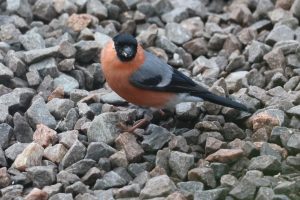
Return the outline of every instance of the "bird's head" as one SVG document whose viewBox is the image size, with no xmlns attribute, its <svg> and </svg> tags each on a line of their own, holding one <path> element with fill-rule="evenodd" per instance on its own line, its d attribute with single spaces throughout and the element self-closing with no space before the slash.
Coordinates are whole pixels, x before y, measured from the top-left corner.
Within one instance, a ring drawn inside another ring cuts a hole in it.
<svg viewBox="0 0 300 200">
<path fill-rule="evenodd" d="M 137 48 L 138 44 L 136 39 L 131 35 L 126 33 L 121 33 L 114 37 L 113 40 L 115 48 L 118 58 L 122 61 L 128 61 L 132 60 L 135 56 L 137 52 Z"/>
</svg>

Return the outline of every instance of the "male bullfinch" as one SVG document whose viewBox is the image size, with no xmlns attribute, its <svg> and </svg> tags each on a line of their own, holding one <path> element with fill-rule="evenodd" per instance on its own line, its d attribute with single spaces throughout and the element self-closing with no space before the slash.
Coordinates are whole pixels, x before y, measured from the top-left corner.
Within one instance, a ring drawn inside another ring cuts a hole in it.
<svg viewBox="0 0 300 200">
<path fill-rule="evenodd" d="M 248 112 L 247 106 L 225 97 L 219 96 L 212 93 L 206 89 L 198 85 L 191 79 L 151 53 L 145 50 L 140 46 L 135 38 L 131 35 L 124 33 L 116 36 L 109 42 L 106 44 L 101 53 L 101 62 L 104 75 L 110 87 L 119 95 L 131 103 L 142 106 L 158 108 L 163 108 L 173 106 L 182 101 L 196 101 L 205 100 L 225 106 Z"/>
</svg>

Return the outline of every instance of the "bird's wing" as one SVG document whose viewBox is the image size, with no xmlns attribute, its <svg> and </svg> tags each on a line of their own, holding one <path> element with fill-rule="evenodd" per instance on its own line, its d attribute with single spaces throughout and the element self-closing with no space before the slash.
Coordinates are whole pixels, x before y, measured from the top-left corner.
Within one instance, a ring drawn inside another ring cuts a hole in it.
<svg viewBox="0 0 300 200">
<path fill-rule="evenodd" d="M 145 89 L 161 91 L 169 92 L 184 93 L 193 93 L 197 87 L 197 93 L 200 89 L 204 92 L 208 92 L 206 89 L 199 86 L 187 76 L 175 69 L 154 55 L 146 51 L 145 52 L 145 60 L 142 66 L 138 70 L 134 72 L 130 78 L 130 81 L 134 86 Z"/>
<path fill-rule="evenodd" d="M 168 92 L 181 93 L 187 93 L 193 96 L 196 96 L 211 102 L 249 112 L 247 107 L 242 104 L 225 97 L 219 96 L 212 93 L 203 87 L 197 84 L 191 79 L 182 73 L 172 67 L 154 55 L 144 50 L 145 54 L 145 60 L 142 66 L 130 76 L 130 83 L 139 88 L 151 90 Z"/>
</svg>

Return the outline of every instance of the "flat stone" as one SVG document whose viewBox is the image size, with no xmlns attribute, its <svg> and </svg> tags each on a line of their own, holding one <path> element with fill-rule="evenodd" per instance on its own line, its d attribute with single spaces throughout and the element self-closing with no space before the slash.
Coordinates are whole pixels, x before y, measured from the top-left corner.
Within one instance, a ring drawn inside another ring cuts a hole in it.
<svg viewBox="0 0 300 200">
<path fill-rule="evenodd" d="M 142 190 L 139 196 L 141 199 L 159 197 L 166 196 L 170 194 L 175 191 L 176 187 L 172 180 L 167 176 L 165 175 L 160 175 L 162 176 L 157 176 L 152 178 L 148 180 L 145 186 Z"/>
<path fill-rule="evenodd" d="M 216 152 L 212 154 L 211 154 L 207 157 L 206 158 L 207 161 L 214 162 L 218 162 L 229 163 L 235 161 L 241 157 L 243 156 L 243 150 L 239 149 L 221 149 Z"/>
</svg>

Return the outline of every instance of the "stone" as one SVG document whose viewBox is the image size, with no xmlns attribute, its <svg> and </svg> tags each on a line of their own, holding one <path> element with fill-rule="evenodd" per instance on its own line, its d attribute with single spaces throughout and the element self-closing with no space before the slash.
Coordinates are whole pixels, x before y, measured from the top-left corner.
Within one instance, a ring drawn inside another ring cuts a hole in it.
<svg viewBox="0 0 300 200">
<path fill-rule="evenodd" d="M 217 162 L 228 163 L 233 162 L 242 157 L 243 155 L 243 150 L 239 149 L 219 149 L 219 150 L 212 154 L 211 154 L 207 157 L 206 158 L 207 161 L 213 162 Z"/>
<path fill-rule="evenodd" d="M 198 181 L 202 182 L 205 186 L 211 188 L 215 188 L 217 185 L 215 178 L 213 169 L 212 168 L 204 167 L 199 167 L 197 168 L 191 169 L 188 173 L 188 180 L 191 181 Z"/>
<path fill-rule="evenodd" d="M 283 25 L 277 25 L 279 26 L 275 26 L 274 28 L 269 34 L 266 39 L 266 43 L 270 45 L 272 45 L 276 43 L 276 42 L 289 40 L 293 40 L 295 35 L 293 30 L 287 26 Z"/>
<path fill-rule="evenodd" d="M 24 59 L 25 63 L 30 64 L 37 62 L 39 62 L 45 59 L 49 62 L 53 62 L 53 57 L 52 59 L 48 57 L 54 56 L 58 54 L 59 48 L 58 46 L 52 46 L 54 47 L 50 47 L 41 49 L 35 49 L 24 52 Z M 46 69 L 44 68 L 43 67 L 43 62 L 41 63 L 38 64 L 40 65 L 32 65 L 35 67 L 39 67 L 39 70 L 41 68 Z M 51 66 L 55 74 L 56 72 L 54 68 L 54 64 L 50 63 L 48 63 L 53 65 L 48 65 L 49 68 Z"/>
<path fill-rule="evenodd" d="M 139 198 L 144 199 L 157 197 L 166 196 L 170 194 L 175 191 L 176 187 L 172 180 L 167 176 L 165 175 L 160 175 L 162 176 L 157 176 L 152 178 L 148 180 L 145 186 L 141 191 Z"/>
<path fill-rule="evenodd" d="M 48 127 L 42 124 L 37 124 L 36 129 L 33 135 L 33 141 L 39 144 L 45 148 L 46 147 L 50 145 L 54 145 L 57 141 L 58 140 L 57 133 L 55 130 L 51 129 Z"/>
<path fill-rule="evenodd" d="M 47 104 L 47 107 L 51 114 L 57 119 L 61 119 L 65 118 L 69 110 L 73 108 L 74 106 L 74 102 L 68 99 L 52 98 L 54 99 L 50 100 Z"/>
<path fill-rule="evenodd" d="M 181 179 L 185 179 L 189 170 L 194 164 L 194 157 L 195 156 L 184 153 L 176 151 L 171 151 L 169 161 L 169 165 L 174 174 Z"/>
<path fill-rule="evenodd" d="M 53 80 L 53 84 L 54 88 L 59 87 L 59 86 L 64 88 L 64 92 L 67 94 L 70 94 L 71 91 L 75 89 L 78 89 L 79 85 L 78 81 L 72 77 L 68 75 L 64 74 L 62 74 Z"/>
<path fill-rule="evenodd" d="M 13 79 L 13 72 L 12 70 L 1 63 L 0 64 L 0 75 L 1 81 L 0 81 L 1 83 L 5 83 L 9 81 L 12 77 Z"/>
<path fill-rule="evenodd" d="M 184 102 L 177 104 L 175 108 L 176 115 L 178 116 L 178 119 L 183 120 L 192 120 L 196 118 L 199 114 L 199 110 L 196 106 L 196 103 L 192 102 Z"/>
<path fill-rule="evenodd" d="M 115 187 L 121 187 L 125 185 L 126 185 L 127 181 L 117 173 L 113 171 L 107 172 L 109 173 L 104 174 L 103 178 L 97 180 L 93 188 L 95 190 L 103 190 Z"/>
<path fill-rule="evenodd" d="M 45 21 L 49 21 L 54 18 L 56 18 L 57 14 L 54 8 L 51 0 L 45 0 L 47 1 L 41 0 L 39 0 L 35 2 L 32 9 L 33 15 L 38 18 Z"/>
<path fill-rule="evenodd" d="M 58 75 L 58 71 L 56 62 L 54 58 L 47 58 L 35 63 L 34 63 L 29 66 L 29 71 L 38 71 L 41 76 L 44 77 L 49 74 L 52 77 L 57 77 Z"/>
<path fill-rule="evenodd" d="M 36 86 L 40 84 L 41 80 L 40 73 L 39 75 L 38 71 L 34 70 L 32 71 L 30 71 L 26 73 L 26 78 L 29 86 Z"/>
<path fill-rule="evenodd" d="M 115 92 L 112 92 L 105 94 L 100 97 L 102 98 L 100 98 L 103 103 L 106 103 L 114 105 L 122 105 L 127 104 L 127 101 L 121 97 L 116 93 Z"/>
<path fill-rule="evenodd" d="M 144 153 L 144 151 L 141 146 L 137 143 L 136 138 L 133 134 L 129 133 L 122 133 L 117 137 L 115 141 L 116 145 L 120 146 L 124 151 L 129 162 L 135 162 L 140 160 Z"/>
<path fill-rule="evenodd" d="M 73 200 L 72 194 L 68 193 L 58 193 L 54 195 L 49 198 L 49 200 Z"/>
<path fill-rule="evenodd" d="M 238 181 L 236 177 L 232 175 L 228 174 L 226 174 L 222 176 L 220 180 L 220 182 L 221 186 L 230 188 L 231 189 L 237 185 L 238 183 Z"/>
<path fill-rule="evenodd" d="M 77 51 L 76 52 L 76 56 L 75 56 L 77 60 L 82 62 L 84 63 L 88 63 L 93 59 L 94 59 L 98 52 L 98 47 L 99 49 L 98 42 L 94 41 L 86 41 L 82 40 L 74 44 L 74 45 Z M 95 1 L 97 0 L 92 0 Z"/>
<path fill-rule="evenodd" d="M 217 139 L 213 137 L 207 137 L 205 145 L 205 153 L 208 154 L 213 153 L 222 148 L 223 146 L 223 149 L 226 145 L 226 143 Z"/>
<path fill-rule="evenodd" d="M 185 182 L 181 182 L 177 183 L 178 190 L 186 196 L 188 196 L 189 198 L 189 196 L 193 197 L 195 193 L 195 192 L 200 191 L 202 191 L 204 188 L 204 186 L 202 182 L 194 181 L 187 181 Z"/>
<path fill-rule="evenodd" d="M 59 143 L 63 144 L 66 148 L 70 148 L 78 139 L 78 134 L 79 134 L 77 130 L 71 130 L 73 131 L 69 131 L 63 132 L 58 135 L 59 141 Z"/>
<path fill-rule="evenodd" d="M 53 146 L 49 146 L 44 150 L 44 154 L 43 156 L 47 159 L 55 163 L 60 163 L 67 152 L 68 151 L 66 147 L 62 144 L 56 144 Z"/>
<path fill-rule="evenodd" d="M 81 180 L 84 184 L 89 185 L 91 186 L 95 184 L 96 180 L 101 178 L 103 173 L 104 172 L 100 170 L 100 169 L 96 167 L 93 167 L 89 169 L 84 175 L 85 176 L 82 176 Z"/>
<path fill-rule="evenodd" d="M 273 199 L 274 193 L 274 192 L 271 188 L 267 187 L 260 187 L 257 193 L 256 198 L 258 200 L 264 200 L 264 199 L 266 200 Z"/>
<path fill-rule="evenodd" d="M 167 52 L 171 53 L 175 53 L 175 52 L 177 48 L 177 46 L 166 37 L 164 36 L 157 36 L 155 42 L 155 46 L 156 46 L 166 51 Z"/>
<path fill-rule="evenodd" d="M 245 200 L 250 199 L 254 199 L 256 190 L 256 188 L 255 184 L 247 179 L 243 179 L 229 192 L 229 196 L 230 195 L 237 199 L 243 199 Z"/>
<path fill-rule="evenodd" d="M 0 188 L 4 188 L 10 185 L 11 183 L 11 178 L 8 172 L 7 173 L 7 169 L 6 167 L 2 167 L 1 169 L 0 167 Z"/>
<path fill-rule="evenodd" d="M 66 168 L 70 166 L 80 160 L 84 158 L 86 152 L 86 148 L 81 142 L 77 140 L 70 148 L 65 155 L 61 162 L 61 166 L 64 168 Z"/>
<path fill-rule="evenodd" d="M 81 31 L 89 25 L 92 21 L 92 16 L 88 14 L 78 14 L 74 13 L 68 18 L 67 22 L 67 26 L 69 27 L 76 32 L 80 32 Z"/>
<path fill-rule="evenodd" d="M 176 44 L 181 45 L 186 42 L 190 40 L 192 37 L 192 35 L 190 31 L 184 28 L 179 24 L 177 23 L 175 23 L 171 22 L 173 23 L 167 23 L 166 28 L 165 26 L 166 31 L 166 35 L 170 40 Z"/>
<path fill-rule="evenodd" d="M 25 49 L 25 50 L 42 49 L 46 47 L 45 44 L 45 42 L 43 38 L 40 34 L 33 30 L 31 31 L 29 31 L 25 34 L 21 36 L 20 37 L 20 41 L 23 46 Z"/>
<path fill-rule="evenodd" d="M 292 134 L 288 140 L 287 145 L 287 147 L 292 149 L 296 152 L 299 152 L 300 150 L 300 134 L 299 132 L 295 132 L 297 133 Z"/>
<path fill-rule="evenodd" d="M 288 196 L 292 195 L 291 194 L 296 192 L 296 182 L 294 181 L 284 181 L 280 183 L 274 188 L 274 193 L 277 194 L 284 194 Z"/>
<path fill-rule="evenodd" d="M 33 166 L 37 166 L 41 165 L 43 154 L 44 149 L 43 148 L 41 145 L 35 143 L 31 143 L 24 149 L 22 153 L 17 156 L 13 164 L 14 167 L 21 171 L 25 171 L 28 168 Z"/>
<path fill-rule="evenodd" d="M 61 42 L 60 42 L 58 46 L 55 46 L 58 48 L 58 52 L 62 57 L 69 58 L 74 57 L 76 53 L 77 52 L 75 46 L 74 48 L 73 44 L 68 41 L 63 41 Z"/>
<path fill-rule="evenodd" d="M 123 187 L 117 190 L 116 194 L 116 198 L 125 198 L 138 197 L 140 193 L 141 189 L 139 185 L 140 184 L 133 183 L 135 184 L 133 184 L 126 186 Z"/>
<path fill-rule="evenodd" d="M 99 161 L 100 158 L 107 158 L 111 156 L 113 154 L 117 152 L 115 149 L 103 142 L 92 142 L 88 145 L 87 150 L 87 152 L 85 158 L 92 159 L 96 161 Z"/>
<path fill-rule="evenodd" d="M 65 187 L 66 186 L 70 185 L 78 181 L 80 181 L 80 179 L 77 175 L 73 174 L 70 173 L 64 170 L 63 170 L 59 172 L 56 177 L 57 177 L 57 181 L 58 183 L 62 183 Z"/>
<path fill-rule="evenodd" d="M 28 177 L 32 182 L 34 187 L 42 188 L 43 187 L 47 185 L 52 185 L 56 180 L 56 170 L 54 166 L 34 166 L 26 169 Z"/>
<path fill-rule="evenodd" d="M 128 165 L 128 161 L 126 157 L 126 155 L 124 151 L 125 150 L 120 150 L 122 151 L 117 151 L 117 152 L 110 156 L 110 159 L 109 157 L 112 167 L 127 167 Z"/>
<path fill-rule="evenodd" d="M 228 141 L 235 139 L 235 138 L 244 139 L 246 137 L 246 133 L 234 123 L 225 123 L 223 129 L 223 135 L 225 139 L 226 140 L 230 140 Z"/>
<path fill-rule="evenodd" d="M 48 194 L 44 191 L 37 188 L 33 188 L 35 189 L 32 189 L 28 195 L 26 195 L 25 200 L 47 200 L 48 198 Z"/>
<path fill-rule="evenodd" d="M 144 138 L 141 144 L 142 144 L 143 149 L 146 151 L 155 151 L 161 149 L 164 145 L 164 144 L 168 142 L 171 138 L 170 132 L 166 129 L 153 124 L 150 124 L 146 130 L 146 135 L 145 133 Z"/>
<path fill-rule="evenodd" d="M 224 197 L 225 197 L 228 192 L 229 191 L 225 188 L 215 188 L 217 189 L 213 189 L 202 191 L 197 191 L 194 196 L 194 199 L 197 200 L 201 200 L 208 199 L 206 200 L 210 199 L 211 200 L 216 199 L 220 199 Z"/>
<path fill-rule="evenodd" d="M 89 193 L 85 193 L 83 194 L 78 194 L 75 198 L 75 200 L 97 200 L 96 196 Z"/>
<path fill-rule="evenodd" d="M 25 19 L 31 20 L 32 18 L 32 14 L 31 7 L 28 1 L 26 0 L 18 0 L 16 1 L 12 0 L 8 0 L 7 2 L 7 6 L 6 8 L 9 12 L 16 13 L 22 17 L 27 18 Z"/>
<path fill-rule="evenodd" d="M 279 172 L 280 172 L 280 163 L 277 159 L 276 157 L 268 155 L 263 155 L 261 156 L 260 156 L 252 158 L 248 167 L 249 170 L 260 170 L 264 172 L 266 174 L 275 174 Z"/>
<path fill-rule="evenodd" d="M 117 125 L 120 121 L 120 116 L 116 113 L 106 112 L 108 113 L 103 113 L 95 117 L 87 131 L 88 141 L 91 142 L 102 142 L 110 144 L 117 138 L 119 129 L 118 129 Z"/>
<path fill-rule="evenodd" d="M 296 16 L 299 20 L 300 18 L 299 12 L 300 8 L 300 1 L 299 0 L 295 0 L 293 4 L 292 3 L 291 11 L 294 16 Z"/>
<path fill-rule="evenodd" d="M 60 192 L 62 192 L 62 187 L 64 186 L 60 183 L 56 183 L 56 184 L 48 186 L 43 187 L 43 189 L 41 189 L 49 195 L 47 196 L 51 196 L 50 197 Z"/>
<path fill-rule="evenodd" d="M 152 5 L 153 5 L 154 8 L 156 13 L 160 15 L 168 12 L 172 10 L 173 8 L 172 3 L 171 5 L 170 1 L 166 0 L 168 1 L 164 0 L 158 0 L 154 1 Z"/>
<path fill-rule="evenodd" d="M 94 0 L 89 0 L 86 6 L 87 6 L 86 10 L 87 8 L 87 13 L 95 16 L 100 20 L 102 20 L 106 18 L 108 16 L 107 9 L 100 1 Z"/>
<path fill-rule="evenodd" d="M 163 14 L 161 17 L 164 22 L 167 23 L 173 22 L 178 23 L 185 19 L 187 19 L 189 16 L 188 10 L 185 8 L 176 8 L 172 10 Z"/>
<path fill-rule="evenodd" d="M 270 51 L 271 50 L 269 46 L 265 44 L 254 40 L 254 41 L 251 42 L 251 44 L 247 45 L 246 50 L 248 58 L 248 61 L 251 63 L 256 63 L 262 61 L 264 55 Z"/>
<path fill-rule="evenodd" d="M 187 153 L 188 152 L 190 148 L 188 144 L 187 143 L 187 139 L 186 141 L 185 137 L 181 136 L 174 136 L 176 137 L 172 137 L 169 143 L 169 148 L 172 150 L 174 150 Z"/>
<path fill-rule="evenodd" d="M 15 88 L 12 92 L 5 94 L 1 95 L 0 98 L 0 104 L 2 104 L 9 107 L 7 108 L 10 110 L 16 110 L 20 108 L 28 108 L 29 105 L 32 98 L 35 93 L 35 92 L 33 89 L 29 88 Z"/>
<path fill-rule="evenodd" d="M 9 24 L 4 24 L 0 26 L 0 40 L 9 44 L 13 44 L 18 42 L 19 41 L 19 37 L 21 34 L 20 30 L 15 27 L 16 26 L 11 23 L 7 23 Z"/>
<path fill-rule="evenodd" d="M 275 69 L 279 68 L 280 69 L 284 69 L 285 67 L 285 58 L 283 53 L 281 49 L 277 48 L 276 48 L 271 51 L 263 56 L 263 58 L 268 64 L 268 65 L 271 69 Z"/>
<path fill-rule="evenodd" d="M 70 193 L 75 196 L 78 194 L 83 194 L 88 192 L 89 191 L 88 186 L 84 185 L 81 181 L 78 181 L 73 184 L 66 187 L 66 190 L 65 188 L 66 193 Z"/>
<path fill-rule="evenodd" d="M 300 116 L 300 106 L 298 105 L 299 106 L 295 106 L 291 108 L 288 110 L 287 109 L 287 113 L 293 115 Z"/>
<path fill-rule="evenodd" d="M 0 166 L 5 167 L 7 166 L 7 162 L 4 151 L 3 152 L 2 148 L 0 148 Z"/>
<path fill-rule="evenodd" d="M 25 114 L 28 120 L 28 121 L 32 128 L 35 128 L 37 124 L 43 124 L 53 129 L 56 127 L 56 121 L 47 108 L 47 107 L 43 99 L 41 98 L 36 98 L 28 109 Z"/>
<path fill-rule="evenodd" d="M 13 135 L 13 130 L 11 126 L 5 123 L 1 123 L 3 124 L 0 124 L 0 148 L 6 149 L 9 145 L 10 142 Z"/>
<path fill-rule="evenodd" d="M 9 159 L 13 161 L 14 160 L 15 160 L 18 155 L 22 153 L 25 148 L 30 144 L 27 143 L 16 143 L 8 147 L 5 151 L 5 156 Z"/>
<path fill-rule="evenodd" d="M 60 62 L 59 61 L 58 68 L 60 71 L 70 71 L 74 69 L 75 69 L 74 62 L 75 64 L 75 59 L 73 58 L 68 58 L 70 59 L 65 59 Z"/>
</svg>

